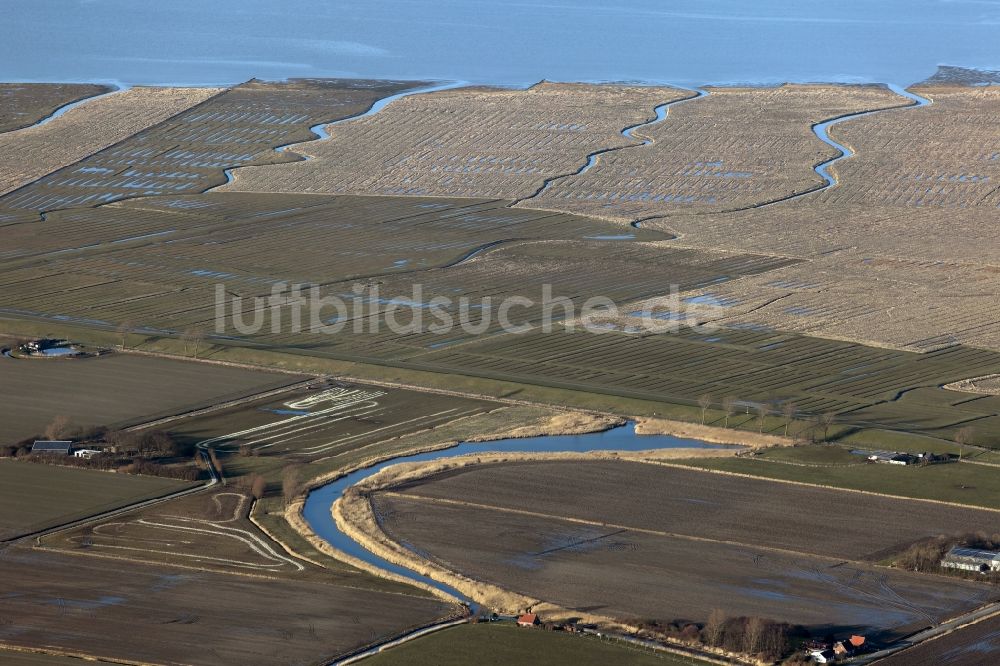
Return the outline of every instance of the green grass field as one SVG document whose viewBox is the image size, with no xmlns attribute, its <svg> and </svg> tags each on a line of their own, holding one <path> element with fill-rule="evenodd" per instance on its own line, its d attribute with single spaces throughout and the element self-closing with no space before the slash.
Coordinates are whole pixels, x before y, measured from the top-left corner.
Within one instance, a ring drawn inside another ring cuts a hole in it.
<svg viewBox="0 0 1000 666">
<path fill-rule="evenodd" d="M 645 651 L 618 643 L 602 642 L 599 638 L 538 630 L 521 629 L 509 624 L 480 624 L 476 625 L 462 625 L 434 633 L 391 649 L 363 661 L 372 666 L 444 666 L 474 664 L 480 666 L 518 664 L 544 664 L 548 666 L 604 666 L 610 664 L 626 666 L 685 666 L 705 664 L 705 662 L 665 653 Z"/>
<path fill-rule="evenodd" d="M 0 538 L 10 538 L 117 508 L 132 503 L 161 496 L 193 485 L 188 483 L 162 478 L 121 474 L 0 459 L 0 503 L 4 508 L 0 521 Z"/>
<path fill-rule="evenodd" d="M 1000 509 L 1000 470 L 994 467 L 962 463 L 940 464 L 925 467 L 870 464 L 835 466 L 807 466 L 800 464 L 784 464 L 780 459 L 722 458 L 716 459 L 691 459 L 677 462 L 690 466 L 780 480 L 793 481 L 846 489 L 861 490 L 905 497 L 952 502 L 973 506 Z M 807 447 L 785 450 L 779 455 L 785 462 L 796 461 L 794 452 L 803 451 L 806 458 L 817 455 Z"/>
</svg>

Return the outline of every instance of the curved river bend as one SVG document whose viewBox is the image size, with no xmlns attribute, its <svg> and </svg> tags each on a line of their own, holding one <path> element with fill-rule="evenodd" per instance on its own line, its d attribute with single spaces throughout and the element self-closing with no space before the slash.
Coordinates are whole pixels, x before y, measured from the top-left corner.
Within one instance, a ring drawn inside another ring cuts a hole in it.
<svg viewBox="0 0 1000 666">
<path fill-rule="evenodd" d="M 679 438 L 667 435 L 636 435 L 634 421 L 625 425 L 601 432 L 581 435 L 567 435 L 498 440 L 478 443 L 464 442 L 452 448 L 396 457 L 350 473 L 309 493 L 302 513 L 313 532 L 336 548 L 379 568 L 432 587 L 460 600 L 471 607 L 475 606 L 474 602 L 456 589 L 404 567 L 387 561 L 371 552 L 339 529 L 332 516 L 332 504 L 350 487 L 392 465 L 408 462 L 435 462 L 465 455 L 495 452 L 506 453 L 546 453 L 608 451 L 640 451 L 675 448 L 725 448 L 699 440 Z"/>
<path fill-rule="evenodd" d="M 839 155 L 818 165 L 814 169 L 826 182 L 825 186 L 797 196 L 802 196 L 834 187 L 837 183 L 836 178 L 829 173 L 829 169 L 836 163 L 853 156 L 855 152 L 848 147 L 832 139 L 829 134 L 830 128 L 845 121 L 901 108 L 910 109 L 930 105 L 932 101 L 909 91 L 895 84 L 887 84 L 893 92 L 914 102 L 908 106 L 874 110 L 844 115 L 814 125 L 813 130 L 816 136 L 821 140 L 839 151 Z"/>
</svg>

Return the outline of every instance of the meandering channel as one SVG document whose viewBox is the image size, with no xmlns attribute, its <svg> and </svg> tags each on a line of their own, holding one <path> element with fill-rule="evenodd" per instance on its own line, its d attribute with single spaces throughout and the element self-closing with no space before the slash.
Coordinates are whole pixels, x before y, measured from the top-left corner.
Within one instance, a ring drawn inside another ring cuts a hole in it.
<svg viewBox="0 0 1000 666">
<path fill-rule="evenodd" d="M 601 155 L 651 145 L 655 141 L 650 138 L 641 138 L 641 143 L 621 146 L 602 148 L 588 154 L 585 163 L 574 172 L 561 174 L 545 179 L 540 187 L 530 195 L 516 199 L 509 206 L 514 206 L 543 195 L 555 182 L 583 174 L 597 164 Z M 700 88 L 691 88 L 675 85 L 669 87 L 692 92 L 689 96 L 658 105 L 654 109 L 654 118 L 650 120 L 626 127 L 620 133 L 624 138 L 635 139 L 634 132 L 638 130 L 656 125 L 667 118 L 672 107 L 706 96 L 710 93 Z"/>
<path fill-rule="evenodd" d="M 722 445 L 711 444 L 700 440 L 680 438 L 668 435 L 639 435 L 635 433 L 635 422 L 600 432 L 581 435 L 562 435 L 500 440 L 477 443 L 465 442 L 449 449 L 398 456 L 350 473 L 309 493 L 303 511 L 303 516 L 313 532 L 341 551 L 377 567 L 410 580 L 430 586 L 449 595 L 474 608 L 474 601 L 452 587 L 405 567 L 389 562 L 369 551 L 361 544 L 340 530 L 332 516 L 332 505 L 347 489 L 392 465 L 409 462 L 435 462 L 465 455 L 493 452 L 510 453 L 546 453 L 606 451 L 640 451 L 675 448 L 722 448 Z"/>
<path fill-rule="evenodd" d="M 931 100 L 912 92 L 896 84 L 886 84 L 889 89 L 902 97 L 911 100 L 911 104 L 845 114 L 813 124 L 812 129 L 817 138 L 837 150 L 839 154 L 816 165 L 813 170 L 823 179 L 823 183 L 801 192 L 766 201 L 721 211 L 715 210 L 694 214 L 711 214 L 730 213 L 761 208 L 791 201 L 836 187 L 840 181 L 829 171 L 834 165 L 855 155 L 855 151 L 832 138 L 829 133 L 832 127 L 849 120 L 894 110 L 918 108 L 932 104 Z M 632 226 L 638 228 L 644 222 L 656 219 L 666 219 L 670 214 L 657 214 L 644 217 L 633 222 Z"/>
<path fill-rule="evenodd" d="M 17 132 L 29 129 L 43 126 L 49 123 L 75 108 L 84 104 L 112 95 L 119 93 L 131 88 L 131 86 L 115 81 L 110 82 L 100 81 L 97 84 L 111 86 L 113 89 L 106 92 L 91 95 L 63 105 L 56 109 L 48 115 L 31 125 L 13 131 Z"/>
<path fill-rule="evenodd" d="M 370 106 L 366 111 L 330 121 L 318 123 L 309 128 L 316 138 L 301 141 L 297 141 L 275 147 L 273 151 L 278 153 L 293 152 L 292 148 L 298 145 L 331 138 L 326 128 L 333 126 L 357 120 L 377 114 L 392 102 L 408 96 L 434 92 L 457 88 L 469 85 L 464 81 L 450 81 L 407 90 L 380 99 Z M 218 188 L 233 182 L 233 173 L 239 169 L 254 165 L 246 165 L 224 169 L 226 182 L 205 191 L 210 192 Z M 307 154 L 296 153 L 305 161 L 316 159 Z"/>
<path fill-rule="evenodd" d="M 832 166 L 841 161 L 854 156 L 855 152 L 849 147 L 834 140 L 829 134 L 830 128 L 848 120 L 902 108 L 915 108 L 930 105 L 932 101 L 895 84 L 888 84 L 889 89 L 901 96 L 913 101 L 913 104 L 901 107 L 894 107 L 849 114 L 830 119 L 813 125 L 812 130 L 818 138 L 839 151 L 838 155 L 815 166 L 814 171 L 824 179 L 826 184 L 817 189 L 789 197 L 791 199 L 822 191 L 836 186 L 838 181 L 829 171 Z"/>
</svg>

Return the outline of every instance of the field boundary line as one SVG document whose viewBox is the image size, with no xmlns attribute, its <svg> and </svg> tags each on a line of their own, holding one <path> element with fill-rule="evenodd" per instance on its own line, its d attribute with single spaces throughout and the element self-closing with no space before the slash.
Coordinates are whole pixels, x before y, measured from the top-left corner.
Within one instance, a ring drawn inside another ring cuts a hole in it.
<svg viewBox="0 0 1000 666">
<path fill-rule="evenodd" d="M 874 662 L 878 664 L 881 660 L 944 637 L 962 629 L 970 627 L 990 619 L 1000 616 L 1000 602 L 994 602 L 922 632 L 910 637 L 918 636 L 922 633 L 930 634 L 913 642 L 905 642 L 910 639 L 903 639 L 903 644 L 887 648 L 871 654 L 847 661 L 846 663 L 864 665 Z M 962 623 L 962 619 L 972 616 L 972 620 Z M 942 630 L 945 626 L 955 622 L 960 623 L 950 626 Z"/>
<path fill-rule="evenodd" d="M 139 661 L 114 658 L 81 652 L 73 652 L 65 650 L 34 648 L 11 644 L 4 641 L 0 641 L 0 649 L 23 654 L 43 655 L 72 658 L 92 663 L 100 663 L 117 664 L 131 666 L 161 666 L 153 662 Z"/>
<path fill-rule="evenodd" d="M 431 504 L 441 504 L 482 509 L 527 516 L 632 532 L 649 535 L 697 542 L 718 544 L 773 552 L 784 555 L 833 560 L 838 562 L 867 566 L 880 566 L 872 563 L 841 557 L 832 557 L 825 555 L 781 548 L 708 537 L 702 537 L 671 532 L 588 519 L 554 515 L 526 510 L 444 498 L 437 498 L 388 490 L 366 491 L 404 499 L 412 499 Z M 610 535 L 606 535 L 598 538 L 603 539 Z"/>
<path fill-rule="evenodd" d="M 807 487 L 826 489 L 841 492 L 847 492 L 906 501 L 924 502 L 969 510 L 987 511 L 994 513 L 1000 513 L 1000 508 L 987 507 L 979 505 L 963 504 L 955 502 L 925 498 L 920 498 L 837 486 L 761 476 L 742 472 L 735 472 L 710 468 L 666 462 L 653 459 L 644 459 L 643 462 L 670 467 L 708 473 L 718 474 Z"/>
<path fill-rule="evenodd" d="M 470 618 L 460 618 L 426 626 L 374 645 L 363 648 L 360 652 L 355 652 L 344 657 L 339 657 L 332 661 L 326 663 L 332 666 L 345 666 L 356 663 L 383 651 L 435 632 L 470 622 Z"/>
<path fill-rule="evenodd" d="M 264 525 L 260 523 L 254 514 L 259 504 L 255 499 L 248 514 L 249 521 L 262 533 L 273 542 L 279 546 L 290 556 L 310 564 L 328 572 L 329 568 L 314 560 L 309 557 L 298 552 L 290 546 L 280 539 L 276 538 Z"/>
</svg>

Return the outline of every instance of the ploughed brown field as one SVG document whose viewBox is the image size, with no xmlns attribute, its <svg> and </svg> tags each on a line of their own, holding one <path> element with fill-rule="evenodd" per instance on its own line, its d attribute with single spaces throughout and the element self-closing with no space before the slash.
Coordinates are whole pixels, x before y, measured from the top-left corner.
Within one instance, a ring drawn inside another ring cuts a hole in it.
<svg viewBox="0 0 1000 666">
<path fill-rule="evenodd" d="M 317 384 L 313 389 L 286 393 L 175 423 L 170 431 L 193 444 L 209 440 L 211 446 L 221 452 L 234 454 L 244 447 L 264 457 L 288 456 L 299 460 L 338 456 L 362 450 L 374 444 L 410 433 L 430 429 L 449 422 L 496 408 L 497 404 L 481 400 L 392 388 L 382 388 L 368 385 L 332 386 Z"/>
<path fill-rule="evenodd" d="M 301 665 L 321 663 L 361 646 L 451 614 L 456 608 L 435 599 L 369 591 L 314 582 L 298 582 L 237 576 L 85 556 L 68 556 L 45 551 L 14 548 L 0 552 L 4 570 L 0 585 L 0 642 L 15 646 L 39 646 L 143 663 L 180 663 L 196 665 Z"/>
<path fill-rule="evenodd" d="M 1000 617 L 994 617 L 918 645 L 876 662 L 877 666 L 937 666 L 945 664 L 949 666 L 983 666 L 1000 662 Z"/>
<path fill-rule="evenodd" d="M 0 358 L 0 371 L 4 380 L 0 392 L 0 443 L 6 444 L 40 434 L 56 416 L 66 416 L 76 426 L 119 426 L 185 411 L 291 384 L 303 378 L 294 375 L 128 354 L 111 355 L 79 359 L 59 358 L 46 359 Z"/>
<path fill-rule="evenodd" d="M 453 470 L 374 494 L 373 503 L 388 536 L 447 568 L 506 589 L 583 612 L 630 618 L 704 620 L 715 607 L 734 615 L 760 615 L 807 626 L 815 632 L 862 631 L 888 638 L 929 626 L 998 598 L 995 590 L 985 585 L 877 567 L 870 562 L 925 537 L 993 527 L 997 513 L 707 473 L 639 463 L 608 461 L 502 463 Z"/>
<path fill-rule="evenodd" d="M 632 462 L 584 461 L 580 462 L 522 462 L 466 468 L 405 487 L 404 492 L 430 498 L 467 500 L 505 508 L 610 523 L 619 523 L 641 529 L 668 530 L 672 533 L 856 560 L 876 561 L 925 537 L 990 529 L 1000 521 L 1000 513 L 917 501 L 903 501 L 891 498 Z M 585 502 L 573 501 L 586 489 Z"/>
</svg>

